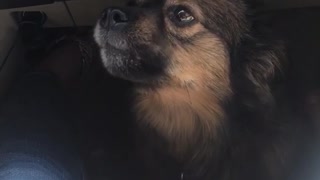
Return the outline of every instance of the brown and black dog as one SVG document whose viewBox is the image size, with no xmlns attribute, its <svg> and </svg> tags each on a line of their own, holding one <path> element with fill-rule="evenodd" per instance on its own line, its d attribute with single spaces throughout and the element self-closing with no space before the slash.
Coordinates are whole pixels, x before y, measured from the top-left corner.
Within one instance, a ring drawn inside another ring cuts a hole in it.
<svg viewBox="0 0 320 180">
<path fill-rule="evenodd" d="M 133 84 L 133 106 L 134 118 L 138 128 L 136 141 L 140 154 L 142 177 L 136 179 L 159 180 L 286 180 L 294 179 L 303 156 L 308 150 L 308 145 L 315 129 L 311 116 L 306 111 L 302 110 L 308 96 L 319 84 L 306 87 L 298 87 L 290 69 L 290 61 L 286 60 L 282 44 L 259 35 L 249 17 L 246 3 L 241 0 L 137 0 L 130 8 L 108 8 L 99 20 L 95 30 L 95 38 L 100 48 L 103 63 L 108 72 L 115 77 L 129 81 Z"/>
</svg>

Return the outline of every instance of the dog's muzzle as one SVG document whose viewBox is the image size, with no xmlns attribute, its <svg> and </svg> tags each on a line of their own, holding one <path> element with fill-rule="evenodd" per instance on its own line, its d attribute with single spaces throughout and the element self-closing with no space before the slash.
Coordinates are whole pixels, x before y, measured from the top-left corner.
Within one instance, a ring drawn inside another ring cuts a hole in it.
<svg viewBox="0 0 320 180">
<path fill-rule="evenodd" d="M 128 49 L 128 47 L 126 35 L 127 28 L 129 23 L 128 14 L 123 10 L 119 8 L 107 8 L 103 13 L 100 19 L 99 24 L 101 29 L 106 32 L 107 38 L 107 43 L 114 47 L 115 48 L 120 50 L 124 50 Z"/>
</svg>

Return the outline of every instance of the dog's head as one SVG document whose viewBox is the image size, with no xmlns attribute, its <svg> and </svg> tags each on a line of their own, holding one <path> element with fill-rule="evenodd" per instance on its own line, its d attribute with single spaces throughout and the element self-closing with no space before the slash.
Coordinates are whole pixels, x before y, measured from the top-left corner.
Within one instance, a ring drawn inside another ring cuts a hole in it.
<svg viewBox="0 0 320 180">
<path fill-rule="evenodd" d="M 189 84 L 197 84 L 211 80 L 215 80 L 218 86 L 221 81 L 225 78 L 229 70 L 229 55 L 231 47 L 238 43 L 246 31 L 245 4 L 240 0 L 138 0 L 132 6 L 123 8 L 110 8 L 106 9 L 97 24 L 95 31 L 95 38 L 100 48 L 104 65 L 111 74 L 118 77 L 135 82 L 147 84 L 150 83 L 172 83 L 177 86 Z"/>
<path fill-rule="evenodd" d="M 222 127 L 230 113 L 225 113 L 230 109 L 224 105 L 230 105 L 230 99 L 245 104 L 245 108 L 236 108 L 239 112 L 250 105 L 250 112 L 256 107 L 264 110 L 268 108 L 260 108 L 259 104 L 268 104 L 273 100 L 269 86 L 270 81 L 280 65 L 278 59 L 281 50 L 274 51 L 272 47 L 261 42 L 253 36 L 252 30 L 254 26 L 247 23 L 245 0 L 137 0 L 134 6 L 122 8 L 110 8 L 105 10 L 98 22 L 95 31 L 95 38 L 100 48 L 103 62 L 109 73 L 117 77 L 128 80 L 138 85 L 135 89 L 137 93 L 135 105 L 137 118 L 150 125 L 156 129 L 158 133 L 175 144 L 174 151 L 178 153 L 189 148 L 191 144 L 204 144 L 203 149 L 193 146 L 201 151 L 209 147 L 207 142 L 213 142 L 207 138 L 213 138 L 225 132 Z M 211 148 L 207 152 L 213 152 Z M 199 151 L 193 148 L 194 152 Z M 240 115 L 248 113 L 246 111 Z"/>
</svg>

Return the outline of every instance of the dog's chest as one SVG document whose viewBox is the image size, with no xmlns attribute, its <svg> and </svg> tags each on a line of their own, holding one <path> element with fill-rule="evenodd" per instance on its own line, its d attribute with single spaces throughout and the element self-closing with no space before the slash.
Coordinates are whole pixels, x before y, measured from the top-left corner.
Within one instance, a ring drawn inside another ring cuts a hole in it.
<svg viewBox="0 0 320 180">
<path fill-rule="evenodd" d="M 204 178 L 199 176 L 195 175 L 195 172 L 189 170 L 185 170 L 185 163 L 177 159 L 182 158 L 182 157 L 177 158 L 173 155 L 168 152 L 168 145 L 162 139 L 150 132 L 148 132 L 148 136 L 145 135 L 145 133 L 138 133 L 136 144 L 136 150 L 138 159 L 139 167 L 141 167 L 141 179 L 146 180 L 204 180 Z"/>
</svg>

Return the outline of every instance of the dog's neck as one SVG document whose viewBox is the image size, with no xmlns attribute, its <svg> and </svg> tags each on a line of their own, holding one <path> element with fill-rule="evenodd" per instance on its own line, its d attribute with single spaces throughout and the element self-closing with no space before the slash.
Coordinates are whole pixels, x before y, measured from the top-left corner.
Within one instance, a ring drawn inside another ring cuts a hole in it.
<svg viewBox="0 0 320 180">
<path fill-rule="evenodd" d="M 201 142 L 207 142 L 216 137 L 216 130 L 222 126 L 224 122 L 225 114 L 221 102 L 228 92 L 224 92 L 218 96 L 216 92 L 213 92 L 211 88 L 208 87 L 198 88 L 179 87 L 167 86 L 162 87 L 152 88 L 137 88 L 137 93 L 135 105 L 135 110 L 138 122 L 143 125 L 153 128 L 159 136 L 163 138 L 169 144 L 170 152 L 174 153 L 176 157 L 184 154 L 186 150 L 188 150 Z"/>
</svg>

